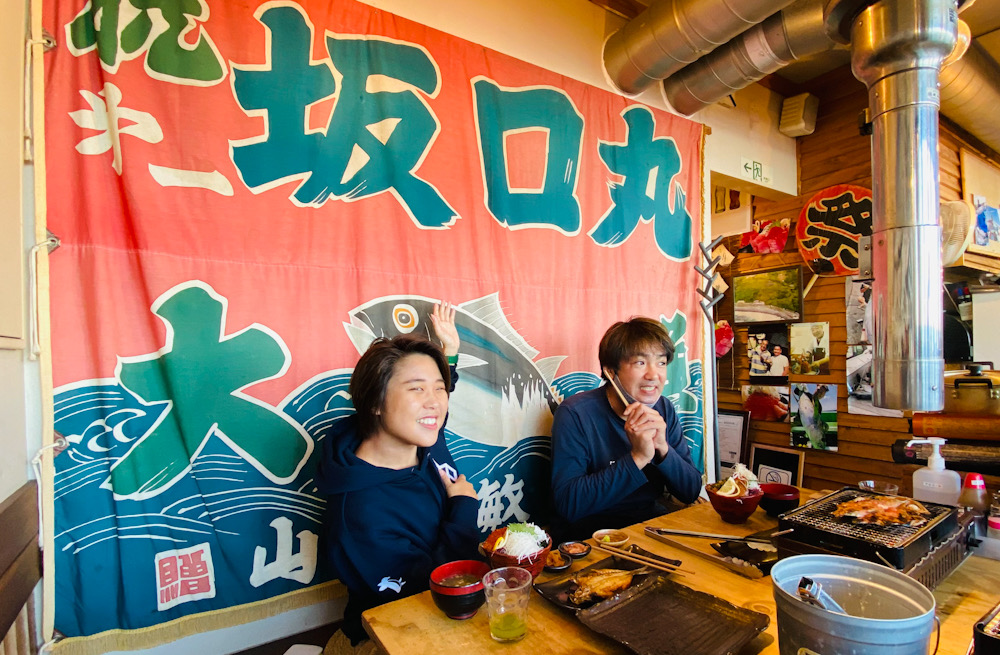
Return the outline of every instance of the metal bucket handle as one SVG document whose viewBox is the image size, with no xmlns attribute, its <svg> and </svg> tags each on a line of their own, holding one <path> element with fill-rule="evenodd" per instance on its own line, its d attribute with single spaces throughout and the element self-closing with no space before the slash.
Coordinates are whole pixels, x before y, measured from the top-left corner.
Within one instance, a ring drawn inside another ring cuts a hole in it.
<svg viewBox="0 0 1000 655">
<path fill-rule="evenodd" d="M 934 650 L 931 655 L 935 655 L 938 651 L 940 643 L 941 622 L 936 612 L 934 617 L 936 638 Z M 805 647 L 800 647 L 795 655 L 820 655 L 822 654 Z"/>
</svg>

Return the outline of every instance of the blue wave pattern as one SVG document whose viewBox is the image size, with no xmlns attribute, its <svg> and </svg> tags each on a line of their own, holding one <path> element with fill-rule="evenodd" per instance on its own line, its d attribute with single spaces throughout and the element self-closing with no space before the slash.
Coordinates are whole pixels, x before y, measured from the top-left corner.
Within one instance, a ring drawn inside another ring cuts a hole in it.
<svg viewBox="0 0 1000 655">
<path fill-rule="evenodd" d="M 183 479 L 163 493 L 144 500 L 117 500 L 105 483 L 112 467 L 157 420 L 161 409 L 146 406 L 111 380 L 101 380 L 60 389 L 55 396 L 55 427 L 71 444 L 55 458 L 54 496 L 55 505 L 56 629 L 65 636 L 83 636 L 107 630 L 142 628 L 190 614 L 261 600 L 303 587 L 303 582 L 279 577 L 254 586 L 250 581 L 257 546 L 265 548 L 268 562 L 275 560 L 277 532 L 269 523 L 278 518 L 289 519 L 293 536 L 305 530 L 318 535 L 326 502 L 316 494 L 312 482 L 317 451 L 292 483 L 280 487 L 268 480 L 218 438 L 209 438 Z M 214 568 L 215 595 L 158 611 L 155 554 L 208 543 Z M 351 403 L 343 397 L 349 373 L 333 375 L 298 392 L 281 409 L 308 429 L 311 438 L 319 442 Z M 309 583 L 317 583 L 325 579 L 318 571 Z M 295 537 L 292 550 L 298 555 L 300 541 Z"/>
</svg>

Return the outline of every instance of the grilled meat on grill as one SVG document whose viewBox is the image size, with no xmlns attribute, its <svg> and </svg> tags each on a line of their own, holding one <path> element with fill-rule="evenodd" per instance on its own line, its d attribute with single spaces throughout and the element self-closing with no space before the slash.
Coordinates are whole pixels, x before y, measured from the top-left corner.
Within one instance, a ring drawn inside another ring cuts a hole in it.
<svg viewBox="0 0 1000 655">
<path fill-rule="evenodd" d="M 927 522 L 930 512 L 916 500 L 899 496 L 880 496 L 878 497 L 860 497 L 838 504 L 832 513 L 836 517 L 848 518 L 858 523 L 881 525 L 904 525 L 912 527 L 917 527 Z"/>
</svg>

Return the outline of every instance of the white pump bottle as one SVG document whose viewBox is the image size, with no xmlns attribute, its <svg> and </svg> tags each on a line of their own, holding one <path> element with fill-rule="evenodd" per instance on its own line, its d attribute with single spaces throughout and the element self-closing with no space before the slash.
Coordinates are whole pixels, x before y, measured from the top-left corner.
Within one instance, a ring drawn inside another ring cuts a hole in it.
<svg viewBox="0 0 1000 655">
<path fill-rule="evenodd" d="M 907 446 L 918 443 L 930 443 L 933 450 L 927 461 L 927 466 L 916 470 L 913 474 L 913 496 L 916 500 L 936 503 L 946 505 L 957 506 L 961 490 L 961 477 L 958 472 L 945 469 L 945 462 L 940 452 L 941 446 L 945 444 L 946 439 L 938 437 L 931 437 L 923 439 L 916 439 L 908 441 Z"/>
</svg>

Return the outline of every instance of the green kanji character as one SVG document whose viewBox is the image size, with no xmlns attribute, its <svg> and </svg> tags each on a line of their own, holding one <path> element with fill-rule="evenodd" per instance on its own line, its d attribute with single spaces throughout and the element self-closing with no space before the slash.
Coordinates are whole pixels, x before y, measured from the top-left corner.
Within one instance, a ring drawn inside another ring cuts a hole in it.
<svg viewBox="0 0 1000 655">
<path fill-rule="evenodd" d="M 256 324 L 234 334 L 225 335 L 225 300 L 205 284 L 194 282 L 172 290 L 153 303 L 153 312 L 167 324 L 168 332 L 165 347 L 153 354 L 119 360 L 117 375 L 120 384 L 147 404 L 164 407 L 159 419 L 112 468 L 108 485 L 117 496 L 138 499 L 154 496 L 181 479 L 210 436 L 217 435 L 274 483 L 283 484 L 293 480 L 313 449 L 312 441 L 301 427 L 273 407 L 240 392 L 247 386 L 282 375 L 290 362 L 286 347 L 276 334 Z"/>
</svg>

